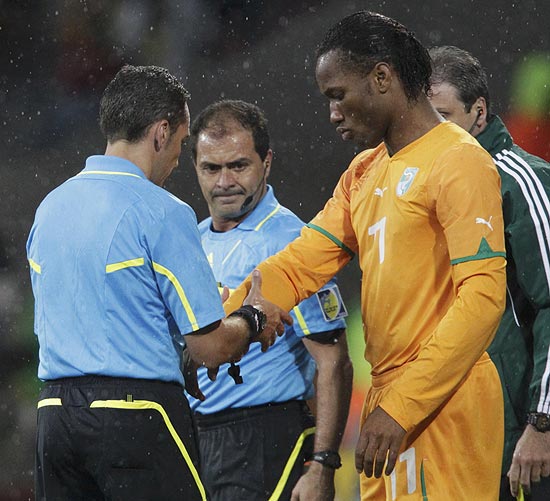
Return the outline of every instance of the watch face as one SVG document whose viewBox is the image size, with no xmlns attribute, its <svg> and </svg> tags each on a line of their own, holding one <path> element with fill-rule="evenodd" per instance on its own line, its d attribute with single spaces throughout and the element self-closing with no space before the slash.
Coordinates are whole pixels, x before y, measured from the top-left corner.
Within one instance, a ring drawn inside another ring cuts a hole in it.
<svg viewBox="0 0 550 501">
<path fill-rule="evenodd" d="M 550 431 L 550 415 L 539 413 L 533 413 L 528 416 L 528 423 L 534 426 L 539 432 L 543 432 Z"/>
<path fill-rule="evenodd" d="M 260 310 L 259 319 L 259 333 L 261 333 L 264 329 L 266 325 L 266 316 L 264 312 Z"/>
<path fill-rule="evenodd" d="M 550 430 L 550 415 L 540 415 L 539 414 L 537 422 L 538 421 L 535 427 L 541 431 L 546 431 Z"/>
</svg>

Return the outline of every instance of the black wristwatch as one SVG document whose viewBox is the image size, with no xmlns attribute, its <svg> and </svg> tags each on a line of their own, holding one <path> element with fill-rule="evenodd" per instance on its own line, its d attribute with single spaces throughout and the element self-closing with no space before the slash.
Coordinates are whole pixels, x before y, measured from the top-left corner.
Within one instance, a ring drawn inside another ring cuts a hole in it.
<svg viewBox="0 0 550 501">
<path fill-rule="evenodd" d="M 314 452 L 311 458 L 312 461 L 316 461 L 324 466 L 334 469 L 339 469 L 342 465 L 340 455 L 335 451 L 327 450 L 325 451 Z"/>
<path fill-rule="evenodd" d="M 266 316 L 264 312 L 257 308 L 251 305 L 243 305 L 242 307 L 230 314 L 230 316 L 239 316 L 246 320 L 249 326 L 250 330 L 250 341 L 252 342 L 257 336 L 261 334 L 264 329 L 266 325 Z"/>
<path fill-rule="evenodd" d="M 540 432 L 545 432 L 550 431 L 550 414 L 547 414 L 535 412 L 532 412 L 527 415 L 527 423 L 532 425 Z"/>
</svg>

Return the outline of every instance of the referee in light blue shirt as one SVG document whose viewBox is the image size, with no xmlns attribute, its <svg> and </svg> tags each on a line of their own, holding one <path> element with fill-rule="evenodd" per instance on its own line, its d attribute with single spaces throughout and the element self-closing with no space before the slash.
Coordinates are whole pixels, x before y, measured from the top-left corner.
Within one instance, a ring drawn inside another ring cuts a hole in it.
<svg viewBox="0 0 550 501">
<path fill-rule="evenodd" d="M 294 489 L 295 499 L 309 500 L 334 499 L 334 471 L 340 464 L 338 450 L 347 415 L 352 381 L 352 371 L 347 349 L 344 318 L 346 310 L 335 282 L 331 281 L 321 290 L 294 308 L 294 322 L 265 355 L 254 345 L 239 363 L 239 378 L 234 367 L 222 367 L 213 383 L 204 368 L 198 370 L 198 385 L 200 389 L 190 401 L 197 424 L 201 457 L 201 474 L 213 501 L 289 500 Z M 304 223 L 288 209 L 280 205 L 266 180 L 271 169 L 272 155 L 265 116 L 257 106 L 241 101 L 225 100 L 211 105 L 201 112 L 191 127 L 191 142 L 198 179 L 211 216 L 199 224 L 202 242 L 217 281 L 231 289 L 237 287 L 258 264 L 283 248 L 299 234 Z M 316 406 L 317 427 L 306 402 L 313 397 L 317 365 Z M 304 476 L 304 465 L 309 462 L 310 467 Z"/>
<path fill-rule="evenodd" d="M 258 304 L 265 312 L 249 304 L 226 319 L 214 278 L 202 249 L 193 210 L 161 187 L 178 162 L 182 143 L 189 133 L 188 93 L 178 81 L 163 68 L 125 66 L 106 88 L 101 101 L 100 124 L 108 143 L 105 155 L 89 157 L 85 169 L 49 194 L 38 208 L 27 246 L 35 304 L 35 329 L 40 347 L 38 377 L 46 382 L 39 398 L 36 461 L 36 498 L 82 500 L 121 499 L 206 500 L 206 493 L 198 473 L 198 456 L 188 403 L 183 392 L 183 379 L 180 367 L 183 347 L 196 362 L 212 367 L 241 357 L 252 341 L 259 341 L 266 350 L 288 316 L 259 296 L 257 282 L 246 303 Z M 262 333 L 267 314 L 269 323 Z"/>
</svg>

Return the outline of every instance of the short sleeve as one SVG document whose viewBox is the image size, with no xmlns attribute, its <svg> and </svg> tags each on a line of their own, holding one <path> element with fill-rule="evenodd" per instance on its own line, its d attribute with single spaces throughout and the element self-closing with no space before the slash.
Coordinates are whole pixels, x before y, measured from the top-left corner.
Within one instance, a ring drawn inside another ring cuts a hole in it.
<svg viewBox="0 0 550 501">
<path fill-rule="evenodd" d="M 343 301 L 335 278 L 333 279 L 322 288 L 307 299 L 303 301 L 292 310 L 291 314 L 294 318 L 293 328 L 298 336 L 302 337 L 339 329 L 343 329 L 346 327 L 345 318 L 348 314 L 346 307 Z"/>
<path fill-rule="evenodd" d="M 170 209 L 158 225 L 150 243 L 152 265 L 156 275 L 157 283 L 164 301 L 182 334 L 193 332 L 218 320 L 225 317 L 217 285 L 202 247 L 195 214 L 189 207 L 182 203 Z"/>
</svg>

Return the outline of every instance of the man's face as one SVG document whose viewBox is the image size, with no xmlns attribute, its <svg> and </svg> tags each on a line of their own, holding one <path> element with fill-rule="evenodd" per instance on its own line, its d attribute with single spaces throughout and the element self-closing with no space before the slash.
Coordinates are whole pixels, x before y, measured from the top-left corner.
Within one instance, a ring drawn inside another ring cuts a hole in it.
<svg viewBox="0 0 550 501">
<path fill-rule="evenodd" d="M 371 74 L 365 76 L 358 71 L 354 72 L 348 66 L 340 61 L 339 50 L 333 50 L 321 56 L 317 61 L 316 78 L 320 90 L 329 100 L 330 122 L 337 126 L 336 130 L 345 141 L 352 141 L 364 147 L 371 148 L 376 147 L 384 138 L 387 127 L 385 123 L 387 115 L 382 98 L 376 92 L 370 82 Z"/>
<path fill-rule="evenodd" d="M 212 216 L 214 228 L 219 231 L 226 231 L 236 226 L 256 206 L 263 196 L 266 190 L 266 180 L 269 173 L 272 151 L 268 151 L 265 161 L 261 159 L 255 148 L 252 133 L 236 123 L 225 124 L 226 133 L 222 135 L 217 129 L 205 129 L 199 133 L 196 148 L 197 152 L 195 166 L 200 186 Z"/>
<path fill-rule="evenodd" d="M 189 137 L 189 129 L 190 117 L 188 108 L 186 104 L 185 109 L 185 122 L 179 125 L 175 132 L 171 134 L 164 146 L 156 163 L 158 167 L 154 171 L 151 181 L 160 186 L 163 186 L 166 180 L 178 165 L 183 143 Z"/>
<path fill-rule="evenodd" d="M 466 110 L 466 105 L 459 99 L 457 91 L 455 87 L 448 83 L 443 82 L 439 84 L 431 85 L 432 92 L 430 98 L 431 103 L 434 107 L 445 119 L 453 122 L 461 127 L 465 130 L 471 133 L 478 118 L 477 109 L 473 105 L 468 113 Z"/>
</svg>

